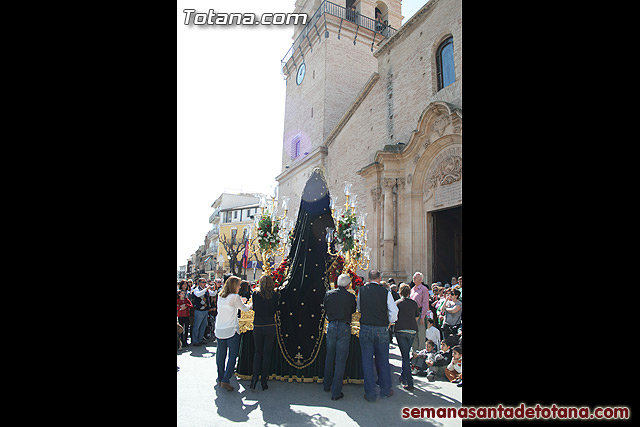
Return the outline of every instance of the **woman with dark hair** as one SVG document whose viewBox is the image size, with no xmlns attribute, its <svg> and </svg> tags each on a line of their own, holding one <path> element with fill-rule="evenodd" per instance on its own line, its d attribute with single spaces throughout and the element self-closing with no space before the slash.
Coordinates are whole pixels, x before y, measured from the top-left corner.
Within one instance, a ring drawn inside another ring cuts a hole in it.
<svg viewBox="0 0 640 427">
<path fill-rule="evenodd" d="M 457 343 L 457 338 L 458 329 L 461 325 L 462 321 L 461 317 L 462 313 L 462 304 L 459 300 L 460 292 L 458 289 L 453 289 L 444 306 L 445 315 L 442 327 L 443 339 L 451 338 L 453 340 Z"/>
<path fill-rule="evenodd" d="M 183 327 L 182 338 L 182 347 L 187 347 L 187 338 L 189 333 L 190 325 L 190 312 L 193 307 L 192 302 L 188 299 L 186 295 L 186 291 L 181 289 L 177 293 L 177 313 L 178 323 Z"/>
<path fill-rule="evenodd" d="M 249 299 L 251 298 L 252 293 L 249 282 L 245 280 L 242 280 L 241 282 L 239 294 L 242 297 Z"/>
<path fill-rule="evenodd" d="M 242 280 L 240 284 L 240 288 L 238 294 L 240 297 L 245 298 L 248 300 L 251 299 L 252 293 L 251 289 L 250 288 L 249 282 L 245 280 Z M 241 313 L 239 309 L 237 314 L 238 318 L 241 318 Z"/>
<path fill-rule="evenodd" d="M 270 374 L 271 354 L 275 339 L 276 330 L 275 325 L 275 313 L 280 294 L 274 290 L 275 283 L 270 275 L 263 275 L 259 281 L 259 287 L 253 292 L 252 301 L 254 312 L 255 310 L 253 335 L 255 347 L 253 363 L 253 373 L 250 388 L 255 389 L 259 376 L 261 376 L 261 383 L 263 391 L 268 388 L 267 382 Z"/>
</svg>

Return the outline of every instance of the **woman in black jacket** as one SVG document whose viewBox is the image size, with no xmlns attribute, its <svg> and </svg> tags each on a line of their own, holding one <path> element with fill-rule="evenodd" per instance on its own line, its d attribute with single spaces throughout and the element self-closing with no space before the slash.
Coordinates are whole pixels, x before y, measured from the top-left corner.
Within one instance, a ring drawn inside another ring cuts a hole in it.
<svg viewBox="0 0 640 427">
<path fill-rule="evenodd" d="M 263 391 L 268 388 L 267 382 L 270 374 L 271 354 L 275 339 L 276 330 L 275 325 L 275 313 L 280 294 L 274 290 L 274 281 L 270 275 L 263 275 L 259 281 L 259 286 L 253 293 L 252 297 L 253 305 L 253 309 L 255 313 L 253 334 L 255 347 L 255 351 L 253 363 L 253 373 L 250 388 L 255 389 L 259 377 L 261 374 L 261 383 Z"/>
</svg>

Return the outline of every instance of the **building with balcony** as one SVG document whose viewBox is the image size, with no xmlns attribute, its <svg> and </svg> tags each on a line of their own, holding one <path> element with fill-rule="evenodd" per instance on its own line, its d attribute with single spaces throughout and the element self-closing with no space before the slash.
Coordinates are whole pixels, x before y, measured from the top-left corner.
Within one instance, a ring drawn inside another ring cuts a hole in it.
<svg viewBox="0 0 640 427">
<path fill-rule="evenodd" d="M 258 204 L 261 194 L 242 194 L 222 193 L 211 206 L 214 210 L 209 219 L 211 229 L 208 234 L 215 264 L 214 271 L 217 277 L 221 277 L 223 273 L 231 270 L 229 256 L 221 240 L 225 240 L 235 248 L 240 244 L 248 226 L 253 226 L 256 216 L 260 211 Z M 255 273 L 256 281 L 262 275 L 261 264 L 255 256 L 250 255 L 247 269 L 242 274 L 252 281 Z M 252 247 L 257 250 L 257 243 Z M 239 272 L 242 266 L 237 266 Z M 241 256 L 237 260 L 241 263 Z"/>
</svg>

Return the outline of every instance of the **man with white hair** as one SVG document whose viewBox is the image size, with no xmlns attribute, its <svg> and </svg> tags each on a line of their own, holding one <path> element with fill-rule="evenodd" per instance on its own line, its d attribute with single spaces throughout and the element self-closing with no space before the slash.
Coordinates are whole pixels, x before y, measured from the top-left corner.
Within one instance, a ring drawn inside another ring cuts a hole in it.
<svg viewBox="0 0 640 427">
<path fill-rule="evenodd" d="M 331 400 L 338 400 L 343 397 L 342 388 L 344 372 L 349 351 L 350 335 L 351 328 L 350 326 L 352 314 L 356 311 L 356 297 L 346 290 L 351 281 L 349 274 L 341 274 L 337 279 L 338 288 L 326 292 L 323 303 L 328 323 L 326 335 L 326 354 L 324 376 L 323 382 L 325 391 L 331 391 Z"/>
<path fill-rule="evenodd" d="M 418 352 L 426 347 L 426 331 L 425 318 L 429 310 L 429 289 L 422 283 L 423 279 L 423 274 L 420 272 L 415 272 L 413 276 L 413 283 L 416 285 L 411 288 L 410 298 L 416 302 L 420 311 L 420 316 L 418 322 L 418 331 L 416 334 L 413 345 L 414 351 Z"/>
</svg>

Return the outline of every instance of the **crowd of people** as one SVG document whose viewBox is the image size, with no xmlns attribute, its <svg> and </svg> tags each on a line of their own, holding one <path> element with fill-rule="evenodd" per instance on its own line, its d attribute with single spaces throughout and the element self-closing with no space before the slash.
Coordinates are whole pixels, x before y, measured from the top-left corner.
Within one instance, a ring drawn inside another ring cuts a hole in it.
<svg viewBox="0 0 640 427">
<path fill-rule="evenodd" d="M 343 399 L 342 382 L 349 352 L 351 317 L 356 310 L 360 312 L 360 325 L 359 340 L 361 349 L 365 399 L 374 402 L 378 395 L 383 399 L 393 395 L 389 350 L 394 334 L 402 357 L 402 367 L 399 381 L 408 392 L 414 390 L 413 375 L 424 376 L 430 382 L 439 378 L 462 385 L 462 277 L 453 277 L 450 283 L 435 282 L 429 286 L 423 283 L 424 275 L 415 271 L 411 282 L 396 285 L 393 277 L 384 282 L 379 271 L 371 270 L 368 274 L 368 281 L 361 287 L 357 296 L 347 290 L 352 280 L 348 274 L 339 275 L 336 288 L 326 292 L 323 303 L 327 319 L 325 368 L 323 382 L 324 390 L 331 393 L 331 400 Z M 250 388 L 255 389 L 259 378 L 263 390 L 267 389 L 272 350 L 276 333 L 274 316 L 278 306 L 279 293 L 271 276 L 263 274 L 257 285 L 228 274 L 222 279 L 181 280 L 178 284 L 177 302 L 178 316 L 178 350 L 206 344 L 207 340 L 217 341 L 216 359 L 218 375 L 217 386 L 233 392 L 230 379 L 234 372 L 240 344 L 239 310 L 246 311 L 253 309 L 255 313 L 253 334 L 255 350 Z"/>
</svg>

